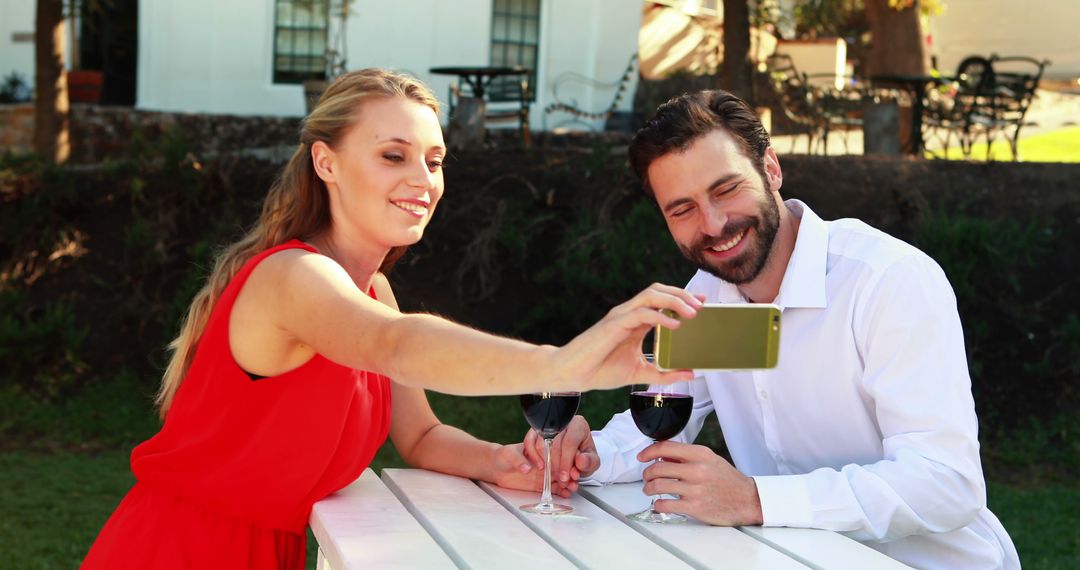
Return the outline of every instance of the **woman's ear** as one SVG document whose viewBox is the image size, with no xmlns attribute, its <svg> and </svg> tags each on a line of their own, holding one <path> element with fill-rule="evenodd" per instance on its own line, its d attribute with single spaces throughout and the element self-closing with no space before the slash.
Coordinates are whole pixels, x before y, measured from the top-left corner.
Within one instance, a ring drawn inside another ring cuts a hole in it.
<svg viewBox="0 0 1080 570">
<path fill-rule="evenodd" d="M 336 164 L 336 155 L 333 150 L 323 141 L 316 141 L 311 148 L 311 158 L 316 173 L 324 183 L 331 183 L 336 182 L 335 170 Z"/>
</svg>

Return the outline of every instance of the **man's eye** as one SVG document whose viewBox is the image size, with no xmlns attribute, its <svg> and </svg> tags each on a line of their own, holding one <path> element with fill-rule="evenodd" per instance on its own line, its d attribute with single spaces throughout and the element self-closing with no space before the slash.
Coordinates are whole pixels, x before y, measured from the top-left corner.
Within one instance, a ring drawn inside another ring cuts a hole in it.
<svg viewBox="0 0 1080 570">
<path fill-rule="evenodd" d="M 684 209 L 676 210 L 669 215 L 674 218 L 678 218 L 683 217 L 688 214 L 692 210 L 689 208 Z"/>
</svg>

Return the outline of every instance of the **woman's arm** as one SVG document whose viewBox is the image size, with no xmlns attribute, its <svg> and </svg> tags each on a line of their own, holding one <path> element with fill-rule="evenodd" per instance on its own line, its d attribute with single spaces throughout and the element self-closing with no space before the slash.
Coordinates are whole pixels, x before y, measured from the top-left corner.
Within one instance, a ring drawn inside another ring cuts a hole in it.
<svg viewBox="0 0 1080 570">
<path fill-rule="evenodd" d="M 505 487 L 527 490 L 539 490 L 542 486 L 542 471 L 534 471 L 519 445 L 503 445 L 480 440 L 461 430 L 441 423 L 432 410 L 424 390 L 394 383 L 390 437 L 402 458 L 412 466 L 485 481 Z M 399 308 L 389 283 L 382 274 L 376 276 L 373 286 L 379 301 L 395 310 Z"/>
<path fill-rule="evenodd" d="M 701 301 L 681 289 L 655 284 L 627 302 L 614 308 L 598 323 L 563 347 L 541 346 L 491 335 L 427 314 L 404 315 L 366 296 L 338 263 L 324 256 L 300 250 L 285 250 L 267 258 L 251 277 L 262 282 L 269 319 L 284 335 L 345 366 L 379 372 L 406 386 L 425 387 L 459 395 L 514 394 L 532 391 L 607 388 L 633 383 L 669 383 L 692 378 L 690 370 L 661 372 L 641 358 L 640 344 L 646 332 L 657 324 L 675 328 L 680 322 L 659 312 L 670 308 L 684 317 L 693 317 Z"/>
</svg>

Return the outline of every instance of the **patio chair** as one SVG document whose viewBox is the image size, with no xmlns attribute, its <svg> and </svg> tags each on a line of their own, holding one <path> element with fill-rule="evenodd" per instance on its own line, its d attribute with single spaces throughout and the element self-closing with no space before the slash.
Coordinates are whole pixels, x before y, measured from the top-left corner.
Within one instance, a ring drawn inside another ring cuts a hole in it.
<svg viewBox="0 0 1080 570">
<path fill-rule="evenodd" d="M 861 128 L 863 124 L 862 110 L 863 90 L 854 83 L 850 89 L 838 90 L 830 85 L 811 82 L 819 76 L 808 75 L 799 71 L 788 54 L 774 54 L 767 59 L 769 77 L 780 101 L 782 110 L 787 118 L 804 129 L 808 139 L 808 152 L 813 154 L 815 150 L 814 140 L 818 140 L 822 154 L 827 154 L 828 137 L 831 131 L 841 130 L 845 133 L 852 128 Z M 845 135 L 843 141 L 847 152 L 847 139 Z M 829 78 L 835 79 L 835 75 L 827 74 Z M 793 139 L 792 150 L 796 147 Z"/>
<path fill-rule="evenodd" d="M 970 155 L 974 140 L 980 131 L 980 127 L 974 123 L 973 118 L 979 108 L 987 109 L 991 102 L 988 96 L 990 87 L 994 82 L 994 71 L 990 58 L 973 55 L 963 59 L 958 66 L 953 81 L 940 84 L 931 84 L 928 91 L 922 95 L 925 99 L 922 122 L 924 140 L 936 140 L 941 146 L 941 157 L 945 158 L 954 135 L 965 158 Z"/>
<path fill-rule="evenodd" d="M 1024 56 L 1015 56 L 1003 57 L 992 55 L 990 61 L 994 72 L 992 83 L 984 87 L 989 105 L 984 107 L 976 107 L 972 115 L 972 124 L 986 131 L 987 145 L 991 145 L 999 134 L 1008 141 L 1013 161 L 1019 160 L 1018 145 L 1019 133 L 1024 124 L 1024 119 L 1035 94 L 1044 71 L 1050 62 Z"/>
<path fill-rule="evenodd" d="M 619 80 L 613 83 L 604 83 L 574 72 L 565 72 L 555 79 L 553 89 L 553 97 L 555 101 L 547 106 L 544 111 L 544 127 L 546 131 L 548 116 L 554 113 L 563 113 L 569 115 L 569 120 L 558 125 L 577 123 L 590 129 L 594 128 L 593 121 L 605 121 L 604 130 L 633 130 L 636 126 L 631 112 L 631 117 L 619 117 L 618 108 L 634 75 L 639 55 L 635 52 L 630 57 L 623 74 Z M 585 84 L 599 89 L 614 88 L 614 96 L 606 108 L 599 111 L 590 111 L 582 109 L 575 100 L 567 101 L 560 98 L 559 88 L 572 83 Z"/>
<path fill-rule="evenodd" d="M 500 78 L 488 85 L 484 93 L 485 104 L 484 121 L 485 126 L 490 123 L 516 123 L 524 146 L 528 148 L 531 144 L 531 132 L 529 124 L 532 99 L 528 74 L 522 74 L 519 79 L 512 77 Z M 475 98 L 476 96 L 469 84 L 464 82 L 455 82 L 450 85 L 449 107 L 448 112 L 452 117 L 455 109 L 460 103 L 462 98 Z M 506 103 L 513 104 L 507 108 Z"/>
</svg>

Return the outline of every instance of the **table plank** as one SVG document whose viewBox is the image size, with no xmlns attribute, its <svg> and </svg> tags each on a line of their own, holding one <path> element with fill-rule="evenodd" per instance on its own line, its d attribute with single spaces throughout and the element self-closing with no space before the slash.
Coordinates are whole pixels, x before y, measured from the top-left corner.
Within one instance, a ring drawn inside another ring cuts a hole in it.
<svg viewBox="0 0 1080 570">
<path fill-rule="evenodd" d="M 752 526 L 739 527 L 741 531 L 786 554 L 814 568 L 906 569 L 910 567 L 850 538 L 834 532 L 815 529 L 793 528 L 768 528 Z"/>
<path fill-rule="evenodd" d="M 602 487 L 582 486 L 579 493 L 606 511 L 621 518 L 637 531 L 671 552 L 695 568 L 736 568 L 752 570 L 758 569 L 762 570 L 805 569 L 805 565 L 735 528 L 710 526 L 692 519 L 683 524 L 656 524 L 639 522 L 625 518 L 625 514 L 637 512 L 647 507 L 651 500 L 641 492 L 642 483 L 610 484 Z"/>
<path fill-rule="evenodd" d="M 322 561 L 335 570 L 344 570 L 350 568 L 383 568 L 390 569 L 406 567 L 441 568 L 456 568 L 455 564 L 382 482 L 371 469 L 367 469 L 355 482 L 313 506 L 310 525 L 319 545 Z"/>
<path fill-rule="evenodd" d="M 647 540 L 622 520 L 613 516 L 577 493 L 568 499 L 556 498 L 556 502 L 572 506 L 575 510 L 572 514 L 555 516 L 529 514 L 518 509 L 520 505 L 534 503 L 538 500 L 538 493 L 507 489 L 481 482 L 480 487 L 576 565 L 584 568 L 661 569 L 687 568 L 687 564 L 655 543 Z"/>
<path fill-rule="evenodd" d="M 575 565 L 470 480 L 458 477 L 416 469 L 384 469 L 382 475 L 383 481 L 459 567 L 492 568 L 534 568 L 538 570 L 552 570 L 558 568 L 574 568 Z"/>
</svg>

